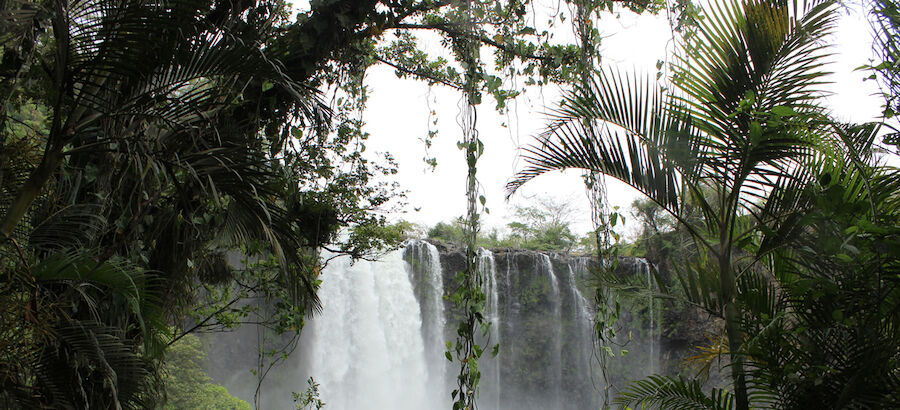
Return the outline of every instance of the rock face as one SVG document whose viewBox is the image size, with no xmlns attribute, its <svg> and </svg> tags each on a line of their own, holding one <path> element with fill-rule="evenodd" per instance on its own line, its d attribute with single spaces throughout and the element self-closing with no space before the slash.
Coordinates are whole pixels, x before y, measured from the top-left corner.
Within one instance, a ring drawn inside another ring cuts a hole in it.
<svg viewBox="0 0 900 410">
<path fill-rule="evenodd" d="M 490 409 L 590 409 L 599 407 L 599 376 L 592 373 L 591 360 L 593 352 L 591 322 L 594 314 L 589 302 L 582 296 L 578 283 L 586 271 L 588 259 L 510 249 L 495 249 L 490 251 L 481 250 L 479 254 L 479 270 L 484 281 L 487 300 L 485 316 L 492 323 L 487 335 L 480 342 L 488 353 L 497 344 L 499 353 L 496 358 L 486 353 L 478 364 L 483 373 L 479 407 Z M 449 293 L 456 287 L 455 274 L 465 269 L 465 252 L 456 246 L 432 241 L 440 257 L 443 288 Z M 406 258 L 411 263 L 413 283 L 426 280 L 427 274 L 417 267 L 425 265 L 415 261 L 414 250 L 423 245 L 419 243 L 408 246 Z M 445 299 L 444 310 L 450 315 L 444 332 L 448 340 L 455 340 L 455 307 Z"/>
<path fill-rule="evenodd" d="M 479 271 L 483 275 L 487 300 L 485 316 L 492 323 L 487 338 L 481 341 L 488 352 L 497 343 L 499 353 L 496 359 L 485 353 L 478 366 L 483 371 L 480 407 L 491 409 L 593 409 L 602 406 L 603 390 L 608 387 L 613 394 L 631 381 L 653 374 L 676 374 L 682 371 L 684 358 L 691 355 L 695 346 L 706 343 L 705 335 L 714 334 L 718 325 L 695 309 L 648 297 L 621 301 L 621 315 L 617 324 L 618 336 L 613 351 L 616 357 L 608 362 L 607 380 L 600 374 L 594 327 L 596 308 L 586 282 L 592 278 L 588 267 L 593 265 L 592 258 L 506 248 L 479 251 Z M 441 285 L 446 296 L 456 287 L 455 275 L 465 269 L 465 255 L 462 247 L 437 241 L 427 241 L 438 253 L 441 267 Z M 649 264 L 642 259 L 624 258 L 619 261 L 619 274 L 629 276 L 643 284 L 653 280 Z M 404 257 L 411 265 L 413 283 L 425 280 L 426 274 L 410 250 L 426 246 L 426 242 L 422 241 L 410 244 Z M 444 333 L 446 340 L 455 340 L 455 307 L 445 298 L 443 309 L 446 313 Z"/>
</svg>

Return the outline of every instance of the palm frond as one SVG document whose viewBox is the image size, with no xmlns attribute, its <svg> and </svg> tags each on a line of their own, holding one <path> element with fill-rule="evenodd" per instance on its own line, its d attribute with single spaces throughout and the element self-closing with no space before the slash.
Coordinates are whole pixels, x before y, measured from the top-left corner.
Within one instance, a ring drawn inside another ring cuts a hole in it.
<svg viewBox="0 0 900 410">
<path fill-rule="evenodd" d="M 730 392 L 720 389 L 712 389 L 710 394 L 705 393 L 703 387 L 698 381 L 686 380 L 679 378 L 654 375 L 645 379 L 630 383 L 628 387 L 615 398 L 614 403 L 624 407 L 628 406 L 636 408 L 675 409 L 720 410 L 730 410 L 734 408 L 733 398 Z"/>
<path fill-rule="evenodd" d="M 833 2 L 752 1 L 743 3 L 732 1 L 709 4 L 704 14 L 709 17 L 701 22 L 698 33 L 674 67 L 674 85 L 683 93 L 676 96 L 708 140 L 703 144 L 714 151 L 702 175 L 730 189 L 743 198 L 741 206 L 753 208 L 755 199 L 765 198 L 770 190 L 785 179 L 793 176 L 803 158 L 810 155 L 815 136 L 822 133 L 819 117 L 821 110 L 814 102 L 822 93 L 817 89 L 826 73 L 823 69 L 824 46 L 819 40 L 831 30 L 836 18 Z"/>
<path fill-rule="evenodd" d="M 624 76 L 611 70 L 601 71 L 594 87 L 575 91 L 567 96 L 555 119 L 544 133 L 538 137 L 538 142 L 524 149 L 524 156 L 527 166 L 507 185 L 508 195 L 512 195 L 521 185 L 546 172 L 574 168 L 598 171 L 622 181 L 640 191 L 671 212 L 675 212 L 680 205 L 679 190 L 683 174 L 694 167 L 697 146 L 691 142 L 692 125 L 683 118 L 666 109 L 667 102 L 661 90 L 652 82 Z"/>
<path fill-rule="evenodd" d="M 705 337 L 707 341 L 706 345 L 695 346 L 695 349 L 700 351 L 696 355 L 685 358 L 683 363 L 688 366 L 693 367 L 698 370 L 696 378 L 700 380 L 708 380 L 710 371 L 713 367 L 713 363 L 717 363 L 717 367 L 721 367 L 723 360 L 727 360 L 727 355 L 729 354 L 729 350 L 726 338 L 722 335 L 715 336 L 707 334 Z"/>
<path fill-rule="evenodd" d="M 92 127 L 99 122 L 112 121 L 119 124 L 118 129 L 143 131 L 144 127 L 135 129 L 134 123 L 153 122 L 164 128 L 189 136 L 198 129 L 197 123 L 215 125 L 211 121 L 216 112 L 235 106 L 235 101 L 251 84 L 259 88 L 266 81 L 290 97 L 304 120 L 318 124 L 327 117 L 327 110 L 312 91 L 289 77 L 278 61 L 267 58 L 257 45 L 237 38 L 225 28 L 212 24 L 198 13 L 206 8 L 206 3 L 193 1 L 179 2 L 174 8 L 167 5 L 119 7 L 103 0 L 83 2 L 70 10 L 72 23 L 68 37 L 71 41 L 73 64 L 79 67 L 73 80 L 74 111 L 68 121 L 75 132 L 91 134 Z M 140 47 L 149 38 L 170 46 L 163 48 Z"/>
<path fill-rule="evenodd" d="M 58 251 L 90 247 L 93 236 L 105 226 L 106 221 L 101 212 L 101 207 L 96 204 L 77 204 L 67 206 L 52 213 L 44 218 L 31 230 L 28 242 L 29 248 L 38 251 Z"/>
<path fill-rule="evenodd" d="M 69 252 L 49 255 L 31 267 L 31 272 L 36 281 L 43 286 L 53 283 L 67 283 L 73 286 L 83 282 L 101 287 L 107 291 L 103 296 L 109 298 L 111 294 L 121 298 L 124 310 L 133 316 L 142 335 L 145 354 L 151 357 L 161 354 L 165 344 L 167 325 L 158 295 L 154 294 L 154 278 L 140 268 L 121 259 L 98 263 L 90 254 Z M 109 310 L 116 310 L 107 308 L 103 315 L 97 312 L 92 315 L 94 320 L 102 320 L 104 316 L 120 317 L 116 314 L 110 314 Z M 96 301 L 86 300 L 88 306 L 96 305 Z M 119 324 L 124 329 L 130 328 L 127 324 Z"/>
<path fill-rule="evenodd" d="M 835 3 L 828 1 L 740 1 L 712 2 L 703 9 L 706 19 L 702 19 L 697 32 L 674 68 L 675 85 L 686 94 L 682 99 L 696 117 L 705 120 L 697 123 L 708 135 L 716 137 L 725 146 L 735 149 L 747 131 L 747 123 L 735 127 L 734 114 L 741 111 L 741 102 L 750 102 L 755 111 L 768 111 L 777 106 L 789 106 L 798 111 L 819 110 L 812 102 L 821 95 L 820 79 L 828 73 L 822 71 L 824 45 L 819 40 L 833 29 L 837 16 L 834 12 Z M 748 93 L 752 93 L 752 99 L 748 100 Z"/>
<path fill-rule="evenodd" d="M 119 329 L 90 321 L 70 321 L 61 323 L 55 328 L 56 344 L 47 345 L 33 356 L 25 359 L 31 361 L 34 374 L 43 396 L 41 400 L 55 407 L 82 408 L 100 406 L 106 408 L 141 409 L 149 408 L 154 405 L 156 385 L 151 365 L 139 356 L 136 350 L 124 340 Z"/>
<path fill-rule="evenodd" d="M 703 309 L 709 314 L 720 318 L 724 316 L 724 302 L 721 297 L 722 293 L 722 286 L 716 271 L 710 267 L 715 263 L 706 252 L 702 251 L 692 260 L 675 266 L 677 281 L 685 296 L 685 300 Z"/>
</svg>

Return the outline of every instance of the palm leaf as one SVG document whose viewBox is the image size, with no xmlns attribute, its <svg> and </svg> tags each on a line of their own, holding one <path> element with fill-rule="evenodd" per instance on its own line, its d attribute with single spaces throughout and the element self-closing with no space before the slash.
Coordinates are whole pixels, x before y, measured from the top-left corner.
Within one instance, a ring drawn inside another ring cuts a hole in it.
<svg viewBox="0 0 900 410">
<path fill-rule="evenodd" d="M 749 407 L 745 371 L 744 330 L 763 328 L 772 331 L 780 327 L 779 315 L 784 306 L 779 296 L 781 290 L 764 270 L 773 253 L 801 233 L 799 222 L 812 202 L 801 193 L 814 182 L 826 147 L 848 143 L 835 135 L 817 102 L 824 75 L 825 44 L 820 40 L 831 31 L 837 18 L 834 1 L 794 1 L 724 0 L 706 5 L 694 38 L 684 44 L 673 69 L 672 92 L 605 69 L 598 73 L 596 85 L 567 94 L 556 118 L 536 142 L 523 150 L 526 165 L 507 186 L 510 193 L 542 173 L 569 168 L 580 168 L 614 177 L 633 187 L 672 214 L 700 245 L 699 257 L 679 268 L 678 279 L 688 301 L 725 318 L 737 408 Z M 712 408 L 719 402 L 706 400 L 689 386 L 674 380 L 652 379 L 635 387 L 633 401 L 668 408 Z M 702 222 L 692 221 L 686 211 L 693 204 L 702 212 Z M 658 402 L 640 401 L 641 397 L 657 397 Z M 755 393 L 763 400 L 770 396 L 763 390 Z"/>
<path fill-rule="evenodd" d="M 41 219 L 31 231 L 28 241 L 29 248 L 38 251 L 58 251 L 90 247 L 94 235 L 104 227 L 106 222 L 101 213 L 101 207 L 96 204 L 77 204 L 64 207 Z"/>
<path fill-rule="evenodd" d="M 48 345 L 31 357 L 32 369 L 44 396 L 42 400 L 54 407 L 83 408 L 100 406 L 106 408 L 143 409 L 152 407 L 156 383 L 150 365 L 122 337 L 119 329 L 90 321 L 61 322 L 55 329 L 57 340 L 55 345 Z"/>
<path fill-rule="evenodd" d="M 43 259 L 31 267 L 31 272 L 36 281 L 44 287 L 52 283 L 64 283 L 75 288 L 78 284 L 85 283 L 101 287 L 106 291 L 105 296 L 115 295 L 123 300 L 123 309 L 134 317 L 144 343 L 144 353 L 151 357 L 160 355 L 165 345 L 165 336 L 168 325 L 164 317 L 159 297 L 154 294 L 153 277 L 145 273 L 142 269 L 123 260 L 115 260 L 99 263 L 90 255 L 85 253 L 55 253 Z M 113 309 L 107 308 L 102 314 L 95 310 L 92 316 L 94 320 L 100 320 L 104 317 L 120 317 Z M 97 301 L 84 299 L 88 306 L 97 306 Z M 121 328 L 128 329 L 128 324 L 121 324 Z M 88 298 L 86 293 L 77 292 L 84 297 Z"/>
<path fill-rule="evenodd" d="M 731 410 L 734 406 L 731 393 L 721 389 L 713 389 L 708 396 L 699 382 L 664 376 L 653 375 L 645 379 L 630 383 L 626 390 L 620 393 L 614 401 L 615 404 L 637 408 L 717 410 Z"/>
<path fill-rule="evenodd" d="M 637 189 L 671 212 L 676 211 L 680 205 L 679 191 L 681 178 L 685 169 L 692 169 L 695 147 L 690 142 L 691 125 L 681 117 L 666 109 L 666 102 L 660 89 L 648 81 L 641 82 L 610 70 L 601 71 L 594 87 L 576 90 L 568 95 L 548 129 L 538 137 L 538 142 L 524 149 L 524 158 L 527 165 L 506 187 L 510 196 L 521 186 L 542 173 L 570 168 L 594 170 L 616 178 Z"/>
</svg>

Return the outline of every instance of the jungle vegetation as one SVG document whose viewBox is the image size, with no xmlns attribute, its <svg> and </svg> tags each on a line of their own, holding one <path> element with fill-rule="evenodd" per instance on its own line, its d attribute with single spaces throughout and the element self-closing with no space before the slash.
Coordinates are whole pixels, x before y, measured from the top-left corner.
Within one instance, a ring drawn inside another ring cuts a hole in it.
<svg viewBox="0 0 900 410">
<path fill-rule="evenodd" d="M 558 169 L 579 168 L 599 172 L 627 183 L 653 202 L 637 207 L 647 223 L 654 220 L 658 207 L 691 242 L 691 257 L 673 259 L 676 282 L 659 290 L 660 297 L 679 297 L 724 321 L 718 355 L 726 355 L 733 388 L 703 391 L 700 380 L 654 376 L 634 383 L 615 400 L 619 405 L 661 408 L 804 408 L 896 407 L 898 403 L 898 332 L 898 210 L 899 170 L 885 163 L 891 145 L 879 145 L 879 124 L 844 124 L 831 119 L 820 103 L 822 81 L 827 69 L 823 39 L 834 26 L 838 5 L 833 2 L 742 1 L 716 2 L 704 7 L 694 36 L 682 42 L 667 89 L 651 80 L 613 68 L 602 69 L 590 83 L 571 92 L 561 104 L 552 123 L 524 155 L 527 165 L 508 185 L 511 193 L 538 175 Z M 658 231 L 643 235 L 661 252 Z M 620 278 L 606 274 L 606 283 L 613 286 Z M 892 144 L 891 135 L 881 143 Z"/>
<path fill-rule="evenodd" d="M 166 357 L 197 363 L 194 333 L 227 329 L 249 320 L 262 321 L 277 333 L 297 334 L 317 308 L 321 249 L 367 259 L 402 242 L 403 228 L 388 224 L 383 212 L 402 201 L 402 188 L 375 181 L 396 171 L 390 155 L 376 162 L 363 155 L 367 136 L 359 115 L 366 103 L 365 69 L 377 63 L 392 66 L 399 76 L 460 90 L 471 114 L 487 95 L 500 110 L 526 86 L 557 83 L 571 88 L 552 124 L 525 156 L 529 165 L 509 184 L 512 191 L 536 175 L 558 169 L 579 168 L 617 178 L 639 190 L 674 221 L 645 235 L 647 247 L 669 262 L 678 279 L 658 297 L 680 297 L 724 320 L 723 338 L 733 389 L 703 391 L 700 381 L 657 377 L 635 383 L 618 401 L 629 406 L 747 409 L 751 406 L 897 407 L 900 382 L 898 262 L 900 243 L 897 170 L 883 162 L 896 148 L 896 133 L 882 139 L 884 124 L 838 124 L 818 104 L 826 62 L 824 36 L 834 26 L 838 5 L 831 1 L 715 1 L 701 9 L 690 2 L 569 0 L 578 44 L 559 43 L 527 17 L 531 1 L 317 0 L 296 15 L 284 1 L 9 0 L 0 4 L 0 405 L 5 408 L 156 408 L 182 396 L 165 381 L 174 376 L 216 391 L 203 377 L 173 370 Z M 600 35 L 592 21 L 603 12 L 621 10 L 670 13 L 680 48 L 666 85 L 610 68 L 593 69 Z M 461 367 L 454 408 L 474 407 L 479 376 L 474 332 L 483 319 L 483 293 L 469 280 L 460 284 L 466 315 L 452 356 Z M 897 4 L 889 1 L 870 3 L 884 60 L 870 67 L 884 86 L 886 118 L 896 113 Z M 461 147 L 468 164 L 468 212 L 460 230 L 473 256 L 480 211 L 475 168 L 484 148 L 471 115 Z M 522 208 L 517 246 L 573 246 L 566 225 Z M 690 259 L 669 259 L 656 237 L 674 232 L 692 243 Z M 420 49 L 415 33 L 428 31 L 441 37 L 445 58 Z M 261 298 L 276 309 L 262 318 L 248 298 Z M 504 75 L 520 76 L 522 87 L 503 83 Z"/>
<path fill-rule="evenodd" d="M 400 244 L 402 229 L 388 225 L 383 214 L 403 198 L 397 186 L 373 181 L 396 171 L 389 155 L 376 162 L 363 155 L 366 137 L 359 115 L 366 102 L 365 68 L 377 63 L 394 67 L 399 75 L 465 91 L 474 105 L 490 94 L 500 107 L 519 90 L 506 87 L 495 73 L 515 71 L 532 83 L 566 82 L 575 77 L 578 46 L 547 42 L 548 32 L 535 30 L 526 18 L 527 1 L 485 2 L 338 0 L 315 1 L 296 15 L 283 0 L 205 1 L 14 0 L 0 3 L 0 267 L 0 404 L 14 408 L 150 408 L 164 399 L 161 365 L 171 347 L 192 333 L 227 329 L 247 321 L 262 322 L 275 331 L 297 334 L 319 305 L 316 295 L 321 248 L 363 259 Z M 415 33 L 428 31 L 440 36 L 453 61 L 419 50 Z M 263 317 L 246 299 L 264 299 L 275 311 Z M 482 44 L 496 53 L 490 66 L 472 51 Z M 638 11 L 656 3 L 624 2 Z M 596 11 L 613 8 L 613 2 L 591 4 Z M 469 394 L 459 394 L 458 401 L 471 400 Z"/>
</svg>

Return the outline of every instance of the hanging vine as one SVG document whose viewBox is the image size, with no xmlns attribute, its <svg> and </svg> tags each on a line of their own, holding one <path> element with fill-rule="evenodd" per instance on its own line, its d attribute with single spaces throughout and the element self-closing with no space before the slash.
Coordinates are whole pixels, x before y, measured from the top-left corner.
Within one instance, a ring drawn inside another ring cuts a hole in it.
<svg viewBox="0 0 900 410">
<path fill-rule="evenodd" d="M 459 123 L 462 133 L 462 140 L 457 144 L 465 155 L 467 165 L 466 188 L 467 211 L 465 228 L 466 266 L 464 271 L 457 274 L 456 280 L 459 285 L 453 296 L 454 301 L 464 317 L 458 325 L 455 346 L 456 359 L 461 363 L 457 379 L 457 389 L 453 390 L 454 409 L 475 409 L 478 389 L 481 373 L 478 367 L 478 361 L 484 350 L 475 340 L 477 329 L 490 325 L 484 321 L 483 313 L 486 301 L 486 296 L 482 289 L 482 278 L 477 271 L 477 236 L 479 228 L 479 199 L 483 207 L 485 200 L 479 193 L 477 177 L 477 163 L 484 150 L 484 146 L 478 135 L 476 106 L 480 101 L 479 81 L 480 71 L 479 44 L 473 40 L 475 31 L 471 0 L 460 4 L 460 17 L 465 34 L 454 41 L 454 49 L 464 70 L 464 84 L 460 101 Z"/>
<path fill-rule="evenodd" d="M 446 358 L 460 364 L 456 387 L 453 391 L 454 409 L 475 409 L 480 376 L 478 362 L 486 348 L 476 343 L 476 332 L 488 333 L 490 324 L 484 318 L 486 296 L 482 289 L 483 279 L 477 272 L 477 239 L 481 209 L 487 212 L 477 178 L 477 164 L 484 150 L 477 128 L 477 108 L 485 94 L 494 98 L 497 110 L 504 110 L 508 101 L 517 97 L 530 86 L 552 84 L 589 84 L 600 36 L 588 18 L 576 18 L 589 24 L 577 27 L 581 32 L 581 44 L 568 44 L 552 39 L 561 27 L 556 24 L 571 24 L 576 13 L 565 12 L 564 5 L 583 7 L 587 17 L 621 4 L 637 12 L 662 4 L 662 0 L 639 1 L 587 0 L 557 0 L 549 15 L 542 14 L 531 0 L 456 0 L 418 3 L 410 12 L 387 16 L 368 29 L 379 34 L 381 42 L 373 47 L 372 60 L 392 67 L 399 78 L 410 77 L 461 91 L 458 121 L 462 133 L 458 145 L 466 160 L 466 197 L 467 205 L 465 222 L 466 268 L 455 276 L 457 287 L 450 296 L 462 318 L 457 327 L 456 341 L 447 343 Z M 414 33 L 428 31 L 441 34 L 441 45 L 453 53 L 452 59 L 426 52 Z M 427 151 L 436 133 L 436 116 L 429 106 L 428 134 L 423 140 L 426 147 L 425 163 L 433 168 L 436 160 Z M 479 53 L 482 46 L 493 51 L 493 65 L 488 69 Z M 602 180 L 595 176 L 598 201 L 594 203 L 605 204 Z M 523 78 L 522 82 L 504 83 L 502 76 Z M 609 230 L 597 229 L 598 235 Z M 545 25 L 543 17 L 549 17 Z"/>
<path fill-rule="evenodd" d="M 617 270 L 619 236 L 613 229 L 620 223 L 624 223 L 624 217 L 614 209 L 610 209 L 607 194 L 607 187 L 604 174 L 594 171 L 585 173 L 583 177 L 591 209 L 591 219 L 596 240 L 598 269 L 602 271 L 611 272 Z M 597 347 L 596 356 L 603 384 L 602 397 L 604 409 L 609 407 L 612 385 L 608 371 L 609 361 L 616 356 L 615 347 L 622 347 L 616 342 L 617 326 L 621 311 L 619 298 L 616 292 L 598 285 L 595 290 L 594 299 L 597 311 L 594 321 Z M 573 2 L 575 21 L 575 33 L 580 45 L 579 63 L 577 69 L 580 79 L 580 87 L 586 89 L 592 87 L 592 78 L 599 59 L 596 50 L 601 40 L 599 32 L 594 25 L 594 18 L 603 10 L 613 11 L 613 2 L 592 0 L 576 0 Z M 670 7 L 667 1 L 635 2 L 627 2 L 623 5 L 635 12 L 646 12 L 656 13 L 665 9 L 671 23 L 678 21 L 677 27 L 673 25 L 673 33 L 689 31 L 693 20 L 692 2 L 688 0 L 676 0 L 674 6 Z M 606 126 L 586 119 L 585 128 Z M 662 62 L 656 68 L 661 69 Z"/>
<path fill-rule="evenodd" d="M 618 317 L 618 303 L 613 293 L 601 286 L 597 286 L 594 297 L 597 312 L 594 321 L 596 347 L 594 357 L 597 362 L 602 385 L 601 392 L 602 402 L 605 407 L 609 402 L 611 385 L 608 369 L 609 361 L 613 356 L 611 346 L 616 335 L 615 327 Z M 578 0 L 572 3 L 574 19 L 574 33 L 580 45 L 579 63 L 576 68 L 578 72 L 578 88 L 591 88 L 593 73 L 600 57 L 596 51 L 601 39 L 599 32 L 594 23 L 594 15 L 603 5 L 593 0 Z M 586 193 L 590 204 L 592 226 L 596 242 L 598 262 L 601 270 L 612 266 L 617 259 L 610 253 L 613 249 L 610 245 L 609 211 L 605 177 L 602 173 L 588 171 L 583 174 Z M 585 119 L 585 128 L 597 125 Z"/>
<path fill-rule="evenodd" d="M 617 249 L 614 245 L 618 240 L 618 236 L 613 230 L 617 223 L 623 219 L 617 212 L 609 207 L 605 175 L 595 170 L 582 174 L 591 210 L 591 219 L 596 242 L 598 269 L 605 271 L 614 271 L 618 262 Z M 603 406 L 608 408 L 612 386 L 608 371 L 609 361 L 615 357 L 616 335 L 617 324 L 620 314 L 620 305 L 617 293 L 598 284 L 595 290 L 594 301 L 597 310 L 594 322 L 596 348 L 594 356 L 597 362 L 602 384 L 601 395 Z M 578 75 L 578 86 L 584 90 L 592 87 L 592 80 L 599 58 L 596 51 L 602 38 L 594 23 L 598 13 L 604 10 L 613 11 L 614 4 L 609 1 L 587 0 L 576 0 L 571 4 L 574 8 L 574 31 L 580 47 L 579 62 L 576 68 Z M 658 1 L 641 4 L 628 2 L 625 6 L 636 12 L 648 11 L 657 12 L 661 6 Z M 585 120 L 585 128 L 604 126 L 589 120 Z"/>
</svg>

